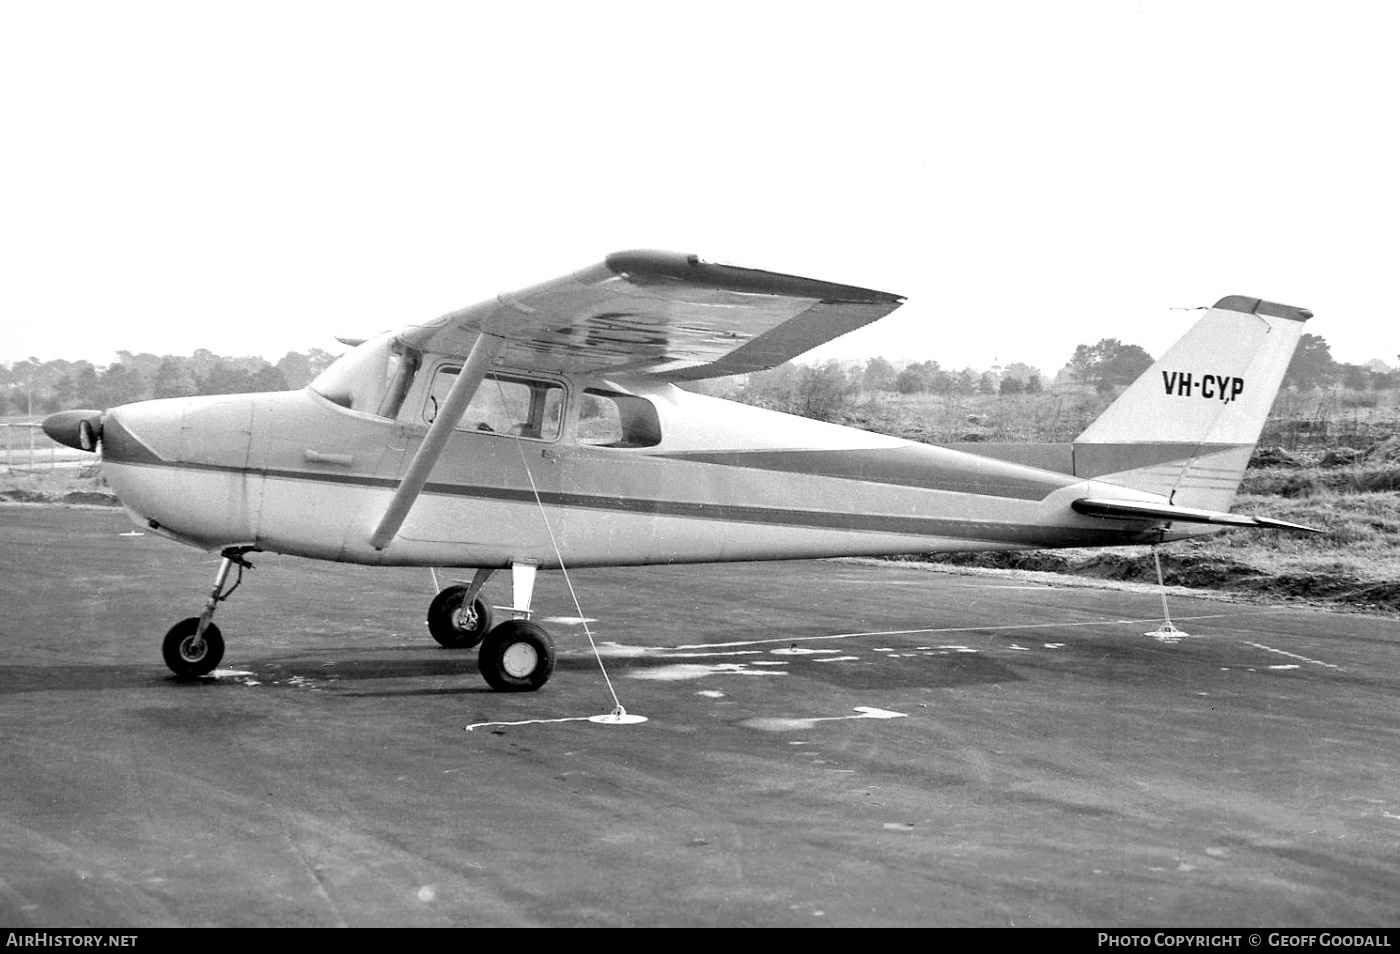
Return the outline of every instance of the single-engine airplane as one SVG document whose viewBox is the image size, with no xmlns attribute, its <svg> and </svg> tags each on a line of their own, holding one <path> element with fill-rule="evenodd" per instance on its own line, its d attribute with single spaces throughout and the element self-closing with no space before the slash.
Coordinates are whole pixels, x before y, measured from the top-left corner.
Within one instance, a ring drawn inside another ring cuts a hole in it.
<svg viewBox="0 0 1400 954">
<path fill-rule="evenodd" d="M 1308 528 L 1228 511 L 1309 312 L 1252 298 L 1225 297 L 1071 444 L 931 446 L 729 402 L 682 390 L 681 382 L 766 370 L 894 311 L 904 300 L 893 294 L 652 251 L 626 251 L 582 271 L 356 344 L 302 391 L 167 399 L 51 415 L 43 429 L 59 442 L 102 454 L 104 475 L 137 525 L 223 557 L 203 612 L 176 624 L 163 639 L 163 658 L 179 677 L 212 672 L 225 652 L 214 610 L 239 585 L 249 552 L 267 551 L 356 564 L 471 568 L 473 577 L 439 592 L 426 613 L 430 633 L 443 647 L 476 647 L 482 676 L 497 691 L 537 690 L 551 675 L 556 654 L 549 633 L 529 619 L 535 571 L 574 567 L 773 560 L 925 552 L 1155 544 L 1232 527 Z M 493 573 L 510 569 L 514 598 L 497 625 L 481 591 Z"/>
</svg>

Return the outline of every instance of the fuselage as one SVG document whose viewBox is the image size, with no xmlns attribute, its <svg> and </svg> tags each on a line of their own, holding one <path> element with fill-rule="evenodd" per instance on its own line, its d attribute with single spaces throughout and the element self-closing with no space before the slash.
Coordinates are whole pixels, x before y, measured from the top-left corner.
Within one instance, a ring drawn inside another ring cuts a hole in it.
<svg viewBox="0 0 1400 954">
<path fill-rule="evenodd" d="M 353 388 L 171 399 L 129 405 L 107 412 L 103 424 L 104 475 L 135 521 L 175 539 L 210 550 L 244 546 L 314 558 L 367 564 L 495 567 L 528 562 L 544 567 L 786 559 L 940 551 L 1112 545 L 1163 541 L 1161 530 L 1076 514 L 1069 503 L 1107 490 L 1083 478 L 828 424 L 686 392 L 663 382 L 589 379 L 499 369 L 482 386 L 495 406 L 464 417 L 397 535 L 381 550 L 369 541 L 433 417 L 451 362 L 428 359 L 391 402 L 382 398 L 383 387 L 355 398 Z M 1161 496 L 1114 486 L 1112 497 L 1161 503 Z M 508 406 L 518 397 L 517 424 L 511 428 Z"/>
</svg>

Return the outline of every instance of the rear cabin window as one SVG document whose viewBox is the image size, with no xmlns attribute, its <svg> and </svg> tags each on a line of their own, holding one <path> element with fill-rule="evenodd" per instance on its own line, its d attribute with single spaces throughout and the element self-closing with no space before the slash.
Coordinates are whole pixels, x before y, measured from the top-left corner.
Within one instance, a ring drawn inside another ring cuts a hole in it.
<svg viewBox="0 0 1400 954">
<path fill-rule="evenodd" d="M 562 386 L 552 381 L 500 374 L 486 374 L 456 426 L 460 429 L 540 440 L 555 440 L 560 435 L 565 392 Z M 458 376 L 460 368 L 440 368 L 434 377 L 423 413 L 424 422 L 432 424 Z"/>
<path fill-rule="evenodd" d="M 651 447 L 660 443 L 661 437 L 660 423 L 655 408 L 650 401 L 636 396 L 598 389 L 586 389 L 579 414 L 578 441 L 585 445 L 619 448 Z"/>
</svg>

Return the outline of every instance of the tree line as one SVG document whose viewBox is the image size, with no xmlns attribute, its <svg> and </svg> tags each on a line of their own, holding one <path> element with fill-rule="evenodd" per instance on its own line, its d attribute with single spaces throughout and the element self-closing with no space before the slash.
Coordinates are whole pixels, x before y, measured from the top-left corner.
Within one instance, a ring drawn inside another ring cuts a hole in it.
<svg viewBox="0 0 1400 954">
<path fill-rule="evenodd" d="M 1079 344 L 1065 366 L 1049 382 L 1040 370 L 1020 362 L 987 370 L 943 368 L 936 360 L 895 363 L 881 356 L 861 362 L 831 360 L 815 365 L 789 363 L 735 382 L 716 382 L 703 388 L 709 393 L 776 410 L 824 420 L 838 420 L 851 411 L 861 397 L 932 395 L 954 398 L 978 395 L 1036 396 L 1049 389 L 1091 391 L 1101 396 L 1112 396 L 1142 375 L 1155 361 L 1141 346 L 1104 338 L 1095 344 Z M 1325 339 L 1304 333 L 1282 385 L 1299 392 L 1330 388 L 1358 393 L 1400 389 L 1400 372 L 1377 360 L 1362 366 L 1336 362 Z"/>
<path fill-rule="evenodd" d="M 305 353 L 289 352 L 274 364 L 255 356 L 230 358 L 216 355 L 206 349 L 198 349 L 191 356 L 163 355 L 117 351 L 118 361 L 101 369 L 88 361 L 49 360 L 31 358 L 0 366 L 0 415 L 40 415 L 73 408 L 108 408 L 143 400 L 200 395 L 292 390 L 304 387 L 338 356 L 317 348 Z"/>
<path fill-rule="evenodd" d="M 978 395 L 1037 395 L 1049 388 L 1074 387 L 1109 395 L 1132 382 L 1154 362 L 1142 347 L 1104 338 L 1094 345 L 1080 344 L 1062 370 L 1049 382 L 1039 369 L 1020 362 L 985 370 L 944 368 L 935 360 L 894 361 L 878 356 L 862 362 L 830 360 L 812 365 L 791 362 L 744 378 L 702 385 L 702 390 L 748 403 L 824 420 L 835 419 L 863 395 L 935 395 L 951 397 Z M 274 364 L 255 356 L 230 358 L 199 348 L 191 357 L 117 351 L 118 361 L 102 369 L 87 361 L 27 359 L 0 366 L 0 415 L 41 415 L 72 408 L 107 408 L 146 399 L 300 389 L 338 357 L 321 349 L 287 353 Z M 1283 385 L 1301 391 L 1334 387 L 1360 392 L 1400 389 L 1400 372 L 1377 360 L 1360 365 L 1335 362 L 1323 337 L 1304 333 Z"/>
</svg>

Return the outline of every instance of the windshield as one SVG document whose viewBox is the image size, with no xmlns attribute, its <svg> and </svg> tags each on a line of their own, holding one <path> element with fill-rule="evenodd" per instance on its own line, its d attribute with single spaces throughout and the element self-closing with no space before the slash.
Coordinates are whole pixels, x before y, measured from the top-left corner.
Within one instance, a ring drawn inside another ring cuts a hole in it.
<svg viewBox="0 0 1400 954">
<path fill-rule="evenodd" d="M 420 353 L 395 341 L 393 333 L 387 333 L 360 345 L 336 360 L 310 384 L 311 389 L 332 402 L 352 410 L 394 419 L 407 393 L 420 363 Z"/>
</svg>

